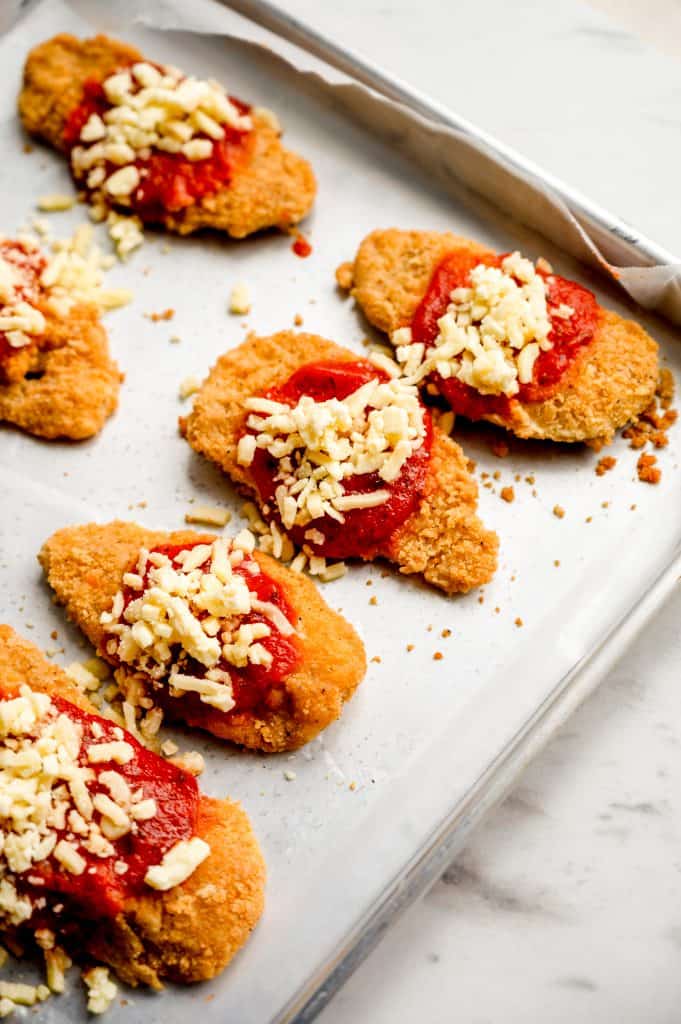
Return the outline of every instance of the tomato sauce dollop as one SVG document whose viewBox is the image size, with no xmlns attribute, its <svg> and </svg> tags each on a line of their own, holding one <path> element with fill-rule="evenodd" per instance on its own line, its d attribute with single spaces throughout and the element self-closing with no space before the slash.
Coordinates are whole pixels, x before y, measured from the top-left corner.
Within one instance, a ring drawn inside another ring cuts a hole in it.
<svg viewBox="0 0 681 1024">
<path fill-rule="evenodd" d="M 553 395 L 576 357 L 593 339 L 598 319 L 599 308 L 594 295 L 587 289 L 575 282 L 537 268 L 537 272 L 546 280 L 551 330 L 548 337 L 552 344 L 551 349 L 541 351 L 535 362 L 532 382 L 521 384 L 515 396 L 484 394 L 455 378 L 443 379 L 436 374 L 437 386 L 454 411 L 473 420 L 489 415 L 509 416 L 512 401 L 533 402 L 546 400 Z M 470 273 L 478 264 L 499 267 L 506 255 L 481 255 L 463 247 L 445 256 L 435 270 L 425 294 L 411 321 L 412 341 L 431 347 L 439 334 L 438 319 L 445 314 L 453 289 L 470 285 Z M 563 304 L 570 306 L 575 311 L 569 319 L 552 315 L 552 309 Z"/>
<path fill-rule="evenodd" d="M 24 301 L 34 306 L 39 307 L 42 292 L 40 277 L 46 266 L 46 260 L 43 254 L 38 250 L 26 251 L 16 242 L 10 239 L 0 240 L 0 257 L 19 271 L 19 279 L 14 286 L 17 301 Z M 4 331 L 0 331 L 0 376 L 2 372 L 2 367 L 18 349 L 11 346 Z M 0 311 L 3 305 L 0 301 Z"/>
<path fill-rule="evenodd" d="M 391 493 L 387 501 L 372 508 L 350 510 L 344 513 L 344 524 L 327 515 L 304 526 L 296 526 L 286 531 L 298 546 L 306 545 L 316 554 L 330 558 L 372 557 L 395 531 L 415 510 L 420 500 L 430 455 L 432 436 L 432 424 L 429 412 L 424 409 L 425 436 L 422 444 L 405 463 L 398 478 L 390 484 L 383 481 L 377 473 L 359 474 L 342 481 L 345 491 L 350 494 L 370 493 L 379 489 L 386 489 Z M 372 379 L 388 380 L 387 374 L 367 360 L 345 361 L 330 360 L 307 364 L 296 371 L 287 381 L 268 390 L 264 397 L 294 406 L 304 394 L 320 402 L 334 398 L 342 400 Z M 257 448 L 250 469 L 262 502 L 276 508 L 275 495 L 279 462 L 264 449 Z M 304 535 L 311 528 L 324 535 L 323 543 L 313 542 Z"/>
<path fill-rule="evenodd" d="M 277 629 L 273 622 L 261 612 L 254 611 L 239 617 L 239 624 L 265 623 L 270 629 L 270 634 L 258 641 L 273 656 L 270 666 L 250 664 L 240 669 L 221 659 L 214 667 L 230 674 L 235 707 L 228 712 L 219 711 L 202 701 L 197 693 L 186 693 L 179 697 L 170 697 L 165 687 L 154 692 L 154 699 L 177 718 L 179 708 L 182 717 L 190 724 L 199 725 L 213 731 L 212 724 L 226 720 L 233 721 L 241 713 L 281 706 L 284 696 L 282 686 L 301 660 L 295 634 L 285 635 Z M 248 564 L 258 564 L 246 556 L 243 562 L 232 570 L 244 579 L 250 592 L 259 600 L 276 605 L 295 627 L 295 615 L 284 594 L 280 585 L 259 567 L 259 572 L 255 575 L 247 568 Z M 204 542 L 200 540 L 190 544 L 157 546 L 151 550 L 165 555 L 173 561 L 178 554 Z M 200 677 L 206 674 L 206 667 L 190 658 L 184 671 Z M 140 592 L 124 588 L 124 607 L 139 596 Z M 148 585 L 148 569 L 143 579 L 144 587 Z"/>
<path fill-rule="evenodd" d="M 140 173 L 140 183 L 130 197 L 132 210 L 147 222 L 159 221 L 167 212 L 175 213 L 228 185 L 235 171 L 249 152 L 248 141 L 254 133 L 223 125 L 225 135 L 223 139 L 213 141 L 212 155 L 197 161 L 190 161 L 181 153 L 168 153 L 154 149 L 147 159 L 138 159 L 134 162 Z M 63 135 L 65 146 L 69 151 L 79 144 L 80 132 L 93 112 L 101 116 L 111 107 L 100 81 L 91 78 L 84 83 L 82 100 L 67 118 Z M 249 113 L 251 106 L 230 95 L 230 100 L 242 115 Z M 117 169 L 116 165 L 106 163 L 106 176 Z"/>
<path fill-rule="evenodd" d="M 111 721 L 83 710 L 65 699 L 53 695 L 52 702 L 58 714 L 62 713 L 83 728 L 80 763 L 92 769 L 97 777 L 104 771 L 114 770 L 123 776 L 134 793 L 141 789 L 145 799 L 154 798 L 158 810 L 152 819 L 137 822 L 136 830 L 111 843 L 117 852 L 114 857 L 99 858 L 79 846 L 79 852 L 88 865 L 81 875 L 71 874 L 51 858 L 34 865 L 23 875 L 17 876 L 17 884 L 35 898 L 49 893 L 58 896 L 81 917 L 96 919 L 116 916 L 122 909 L 126 899 L 145 889 L 144 877 L 148 868 L 159 863 L 163 857 L 177 842 L 191 838 L 195 833 L 200 795 L 196 781 L 190 774 L 143 747 L 130 733 L 124 732 L 124 741 L 132 747 L 134 756 L 126 765 L 109 762 L 90 764 L 87 758 L 88 746 L 120 740 L 120 729 Z M 108 789 L 94 781 L 87 786 L 92 796 L 99 791 L 109 795 Z M 123 875 L 114 870 L 115 861 L 124 861 L 129 868 Z M 0 692 L 0 700 L 16 696 L 15 692 Z M 42 879 L 42 884 L 30 884 L 26 876 Z M 58 838 L 63 838 L 68 830 L 58 832 Z M 93 733 L 94 724 L 99 726 L 97 737 Z M 49 901 L 48 907 L 60 901 Z"/>
</svg>

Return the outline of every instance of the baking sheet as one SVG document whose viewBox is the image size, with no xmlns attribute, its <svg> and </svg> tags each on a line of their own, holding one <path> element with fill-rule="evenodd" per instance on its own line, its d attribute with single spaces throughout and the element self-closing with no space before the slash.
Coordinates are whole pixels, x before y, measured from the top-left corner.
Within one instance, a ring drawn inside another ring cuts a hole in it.
<svg viewBox="0 0 681 1024">
<path fill-rule="evenodd" d="M 498 460 L 488 450 L 492 431 L 470 428 L 458 436 L 481 470 L 502 474 L 494 489 L 513 483 L 517 500 L 507 505 L 497 494 L 481 488 L 481 515 L 502 537 L 500 569 L 484 593 L 451 600 L 381 566 L 353 567 L 347 577 L 324 588 L 325 597 L 354 623 L 365 639 L 371 661 L 366 679 L 339 721 L 300 753 L 266 758 L 237 752 L 210 740 L 179 737 L 207 758 L 203 789 L 242 800 L 251 817 L 269 865 L 267 910 L 253 938 L 219 980 L 189 991 L 171 988 L 161 995 L 121 992 L 128 1004 L 110 1011 L 111 1021 L 174 1023 L 196 1009 L 205 1021 L 253 1024 L 286 1019 L 325 978 L 329 966 L 369 919 L 371 909 L 388 891 L 397 903 L 395 885 L 426 852 L 436 832 L 470 796 L 492 764 L 500 785 L 506 769 L 499 759 L 563 683 L 577 692 L 586 677 L 581 665 L 678 554 L 681 543 L 677 430 L 660 458 L 664 478 L 657 489 L 635 482 L 635 454 L 618 441 L 616 470 L 600 479 L 593 472 L 598 456 L 587 450 L 516 443 L 509 458 Z M 153 56 L 217 78 L 254 103 L 275 107 L 286 129 L 286 143 L 312 159 L 320 184 L 318 203 L 307 225 L 315 253 L 303 262 L 290 253 L 290 239 L 273 234 L 237 243 L 211 236 L 179 240 L 150 233 L 146 246 L 109 276 L 110 283 L 134 288 L 135 303 L 107 318 L 113 352 L 126 374 L 119 411 L 99 437 L 82 445 L 46 444 L 8 429 L 0 429 L 0 618 L 45 648 L 55 628 L 66 647 L 62 664 L 90 652 L 53 605 L 34 558 L 45 536 L 62 525 L 122 517 L 160 528 L 177 528 L 195 500 L 240 508 L 228 481 L 196 456 L 177 435 L 178 385 L 187 374 L 203 375 L 221 351 L 240 342 L 249 328 L 264 333 L 290 326 L 299 312 L 305 327 L 361 351 L 368 327 L 335 289 L 333 271 L 372 227 L 396 224 L 458 230 L 504 250 L 520 246 L 530 255 L 546 254 L 560 272 L 579 277 L 619 312 L 631 312 L 612 288 L 547 244 L 451 187 L 441 191 L 427 175 L 350 120 L 331 97 L 275 57 L 231 39 L 155 33 L 135 26 L 124 35 Z M 54 2 L 37 9 L 0 44 L 4 88 L 0 92 L 0 224 L 8 234 L 32 216 L 37 196 L 71 188 L 61 158 L 39 147 L 25 155 L 13 104 L 27 48 L 58 30 L 89 34 L 102 21 Z M 40 1007 L 40 1018 L 56 1022 L 85 1019 L 84 1000 L 74 971 L 67 995 Z M 246 319 L 227 316 L 228 290 L 239 279 L 250 283 L 254 310 Z M 669 365 L 677 372 L 681 363 L 672 330 L 660 320 L 637 314 L 664 346 Z M 82 209 L 50 217 L 54 232 L 63 237 L 85 218 Z M 173 321 L 153 323 L 143 314 L 174 307 Z M 566 508 L 565 519 L 551 514 L 556 503 Z"/>
</svg>

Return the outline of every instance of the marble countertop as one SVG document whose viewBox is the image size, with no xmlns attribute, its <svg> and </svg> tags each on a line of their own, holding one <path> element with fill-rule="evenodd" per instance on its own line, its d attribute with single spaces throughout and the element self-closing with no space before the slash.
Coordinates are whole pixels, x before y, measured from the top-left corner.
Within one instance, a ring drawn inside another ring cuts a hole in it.
<svg viewBox="0 0 681 1024">
<path fill-rule="evenodd" d="M 681 592 L 673 597 L 594 695 L 566 725 L 426 898 L 408 911 L 319 1017 L 320 1024 L 347 1024 L 351 1021 L 483 1024 L 614 1022 L 621 1024 L 677 1024 L 681 1015 L 681 791 L 677 782 L 681 752 Z M 637 226 L 671 251 L 681 253 L 681 191 L 678 186 L 681 131 L 681 52 L 680 11 L 672 0 L 596 0 L 600 10 L 572 2 L 548 5 L 538 0 L 482 0 L 470 5 L 441 0 L 345 0 L 342 5 L 320 5 L 311 0 L 288 0 L 287 9 L 452 107 Z"/>
</svg>

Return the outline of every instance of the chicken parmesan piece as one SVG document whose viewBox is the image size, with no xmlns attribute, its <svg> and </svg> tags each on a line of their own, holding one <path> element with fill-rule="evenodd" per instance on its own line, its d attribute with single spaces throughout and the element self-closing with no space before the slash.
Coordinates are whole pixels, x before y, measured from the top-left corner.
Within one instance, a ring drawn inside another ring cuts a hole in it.
<svg viewBox="0 0 681 1024">
<path fill-rule="evenodd" d="M 238 803 L 202 796 L 192 775 L 140 745 L 132 735 L 98 712 L 65 673 L 9 627 L 0 624 L 0 894 L 0 931 L 19 942 L 32 935 L 79 958 L 85 956 L 109 964 L 124 982 L 161 988 L 162 979 L 192 983 L 216 976 L 244 944 L 262 913 L 265 875 L 263 858 L 246 814 Z"/>
<path fill-rule="evenodd" d="M 460 447 L 432 423 L 431 415 L 419 399 L 417 389 L 391 377 L 383 368 L 319 336 L 283 331 L 270 337 L 252 337 L 219 358 L 197 396 L 191 414 L 181 421 L 181 428 L 192 448 L 219 465 L 242 490 L 254 496 L 266 520 L 287 533 L 312 558 L 388 558 L 406 574 L 418 574 L 447 593 L 464 592 L 489 580 L 497 567 L 497 535 L 485 528 L 476 514 L 477 488 Z"/>
<path fill-rule="evenodd" d="M 31 240 L 0 238 L 0 419 L 39 437 L 81 440 L 96 434 L 116 409 L 122 376 L 109 354 L 106 332 L 100 321 L 98 306 L 95 301 L 85 301 L 69 287 L 65 287 L 60 271 L 67 267 L 69 253 L 49 260 Z"/>
<path fill-rule="evenodd" d="M 146 60 L 137 49 L 102 35 L 83 40 L 62 33 L 32 49 L 27 58 L 18 109 L 26 131 L 47 141 L 68 158 L 76 184 L 87 192 L 94 207 L 104 211 L 112 207 L 136 214 L 145 222 L 165 225 L 168 230 L 184 235 L 202 228 L 214 228 L 239 239 L 267 227 L 287 230 L 307 215 L 317 189 L 310 163 L 281 145 L 279 125 L 271 112 L 252 107 L 229 94 L 215 81 L 186 76 L 179 70 Z"/>
<path fill-rule="evenodd" d="M 271 752 L 295 749 L 310 740 L 337 718 L 365 674 L 366 662 L 363 644 L 349 623 L 328 607 L 311 581 L 287 569 L 274 559 L 254 549 L 254 537 L 246 530 L 231 539 L 185 531 L 169 533 L 147 530 L 134 523 L 116 522 L 101 526 L 92 524 L 59 530 L 45 544 L 38 556 L 59 602 L 116 671 L 116 678 L 123 691 L 143 690 L 167 715 L 246 747 Z"/>
<path fill-rule="evenodd" d="M 658 379 L 658 345 L 639 325 L 599 306 L 592 293 L 579 284 L 556 275 L 544 260 L 535 265 L 517 253 L 500 255 L 477 243 L 450 233 L 393 230 L 375 230 L 362 241 L 353 263 L 341 264 L 336 273 L 339 286 L 350 291 L 371 323 L 390 336 L 406 377 L 435 387 L 457 413 L 473 420 L 488 420 L 520 436 L 564 442 L 610 443 L 616 431 L 642 412 L 653 399 Z"/>
</svg>

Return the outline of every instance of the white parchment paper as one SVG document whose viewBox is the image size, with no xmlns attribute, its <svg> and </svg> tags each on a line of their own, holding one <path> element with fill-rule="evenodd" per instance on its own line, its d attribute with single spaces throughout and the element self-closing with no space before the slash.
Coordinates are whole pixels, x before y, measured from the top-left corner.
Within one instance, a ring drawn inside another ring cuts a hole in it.
<svg viewBox="0 0 681 1024">
<path fill-rule="evenodd" d="M 393 893 L 430 838 L 558 686 L 632 607 L 679 551 L 678 432 L 659 456 L 664 479 L 656 489 L 635 481 L 635 455 L 622 440 L 613 447 L 618 466 L 602 479 L 593 473 L 598 456 L 586 449 L 513 443 L 510 456 L 500 461 L 490 453 L 491 429 L 459 427 L 458 439 L 488 478 L 480 493 L 481 516 L 501 537 L 500 571 L 484 592 L 452 600 L 383 566 L 354 566 L 345 578 L 325 588 L 325 597 L 354 623 L 365 639 L 370 660 L 368 676 L 338 722 L 301 752 L 268 758 L 236 751 L 208 738 L 178 735 L 179 743 L 202 750 L 208 764 L 201 784 L 208 793 L 239 798 L 247 809 L 263 847 L 269 874 L 266 912 L 251 940 L 222 976 L 209 985 L 157 994 L 124 992 L 129 1005 L 112 1008 L 111 1024 L 178 1024 L 194 1013 L 208 1024 L 264 1024 L 287 1019 L 297 994 L 323 985 L 326 971 L 384 892 Z M 567 254 L 585 241 L 578 231 L 544 240 L 465 188 L 434 148 L 444 137 L 352 85 L 323 83 L 318 65 L 301 74 L 272 50 L 273 41 L 254 29 L 259 45 L 237 39 L 248 23 L 206 3 L 180 8 L 200 32 L 154 30 L 131 21 L 139 5 L 78 3 L 77 8 L 55 0 L 42 4 L 0 41 L 0 230 L 9 234 L 32 217 L 38 195 L 71 189 L 67 166 L 57 154 L 39 146 L 27 154 L 14 103 L 27 49 L 60 30 L 84 36 L 108 27 L 156 58 L 223 81 L 236 95 L 278 111 L 288 146 L 310 157 L 318 178 L 320 196 L 306 227 L 315 251 L 302 262 L 291 253 L 290 238 L 272 233 L 237 243 L 211 234 L 181 240 L 150 232 L 145 247 L 110 273 L 110 284 L 133 288 L 135 303 L 106 319 L 112 350 L 126 376 L 117 413 L 98 437 L 82 445 L 48 444 L 0 427 L 0 618 L 46 649 L 57 629 L 63 664 L 92 652 L 51 600 L 34 557 L 47 536 L 60 526 L 125 517 L 162 530 L 180 527 L 193 501 L 230 506 L 237 525 L 240 502 L 227 479 L 193 453 L 177 434 L 178 385 L 187 375 L 203 376 L 221 352 L 241 341 L 248 329 L 264 334 L 290 326 L 301 313 L 305 328 L 361 351 L 368 326 L 335 288 L 333 272 L 371 228 L 393 224 L 459 231 L 505 251 L 519 246 L 533 257 L 544 254 L 560 272 L 586 280 L 602 302 L 626 314 L 635 311 L 626 294 Z M 87 1019 L 75 973 L 66 995 L 39 1008 L 40 1019 L 59 1024 Z M 681 370 L 681 355 L 672 329 L 659 318 L 635 310 L 636 316 L 658 338 L 671 368 Z M 254 310 L 246 320 L 227 316 L 228 290 L 241 279 L 251 286 Z M 66 237 L 84 218 L 82 207 L 50 218 L 55 234 Z M 177 27 L 178 5 L 154 5 L 154 16 Z M 173 322 L 152 322 L 144 313 L 174 308 Z M 12 967 L 12 978 L 38 977 L 23 965 Z M 515 502 L 501 501 L 498 491 L 513 484 Z M 412 157 L 418 141 L 432 136 L 433 146 Z M 562 520 L 551 512 L 557 504 L 566 510 Z"/>
</svg>

